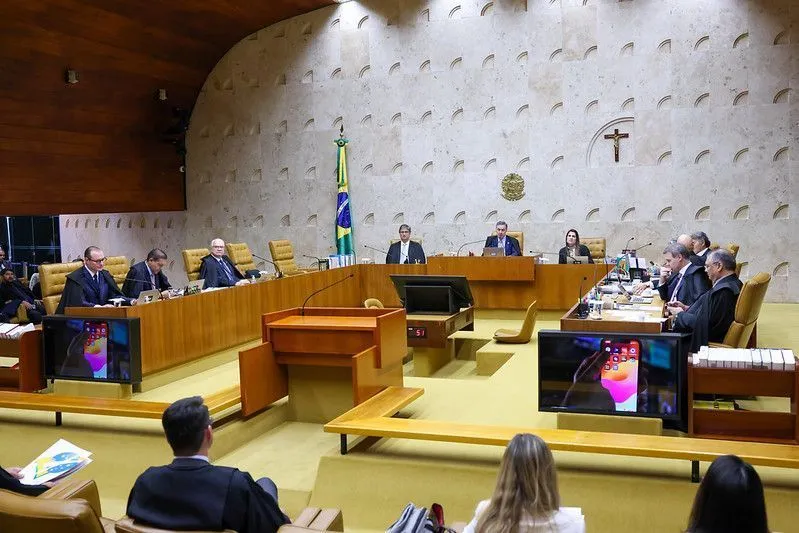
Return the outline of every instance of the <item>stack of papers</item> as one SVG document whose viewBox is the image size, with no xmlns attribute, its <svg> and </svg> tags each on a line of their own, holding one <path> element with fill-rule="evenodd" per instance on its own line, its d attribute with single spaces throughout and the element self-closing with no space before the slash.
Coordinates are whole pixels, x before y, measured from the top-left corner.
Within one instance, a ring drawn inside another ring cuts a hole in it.
<svg viewBox="0 0 799 533">
<path fill-rule="evenodd" d="M 694 361 L 694 366 L 714 368 L 733 368 L 760 369 L 782 371 L 794 371 L 796 367 L 796 358 L 792 350 L 784 349 L 743 349 L 719 348 L 704 346 L 699 350 Z"/>
<path fill-rule="evenodd" d="M 26 485 L 40 485 L 47 482 L 57 481 L 81 469 L 93 461 L 90 457 L 92 453 L 82 449 L 61 438 L 21 471 L 23 476 L 19 483 Z"/>
<path fill-rule="evenodd" d="M 35 326 L 31 323 L 21 326 L 17 324 L 4 323 L 0 323 L 0 338 L 12 339 L 19 338 L 22 334 L 26 332 L 35 330 Z"/>
</svg>

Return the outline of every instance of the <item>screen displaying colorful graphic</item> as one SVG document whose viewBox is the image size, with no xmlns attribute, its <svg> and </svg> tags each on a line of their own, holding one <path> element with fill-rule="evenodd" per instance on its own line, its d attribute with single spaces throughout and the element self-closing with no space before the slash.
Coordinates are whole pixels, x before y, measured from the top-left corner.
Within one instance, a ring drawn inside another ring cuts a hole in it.
<svg viewBox="0 0 799 533">
<path fill-rule="evenodd" d="M 141 381 L 140 342 L 139 319 L 109 318 L 84 319 L 61 316 L 46 317 L 42 324 L 45 376 L 52 379 L 77 379 L 91 381 L 106 381 L 126 383 L 137 383 Z"/>
<path fill-rule="evenodd" d="M 682 334 L 635 335 L 550 331 L 540 331 L 539 336 L 539 410 L 544 411 L 568 411 L 575 412 L 625 414 L 656 417 L 676 421 L 682 420 L 684 400 L 685 347 Z"/>
</svg>

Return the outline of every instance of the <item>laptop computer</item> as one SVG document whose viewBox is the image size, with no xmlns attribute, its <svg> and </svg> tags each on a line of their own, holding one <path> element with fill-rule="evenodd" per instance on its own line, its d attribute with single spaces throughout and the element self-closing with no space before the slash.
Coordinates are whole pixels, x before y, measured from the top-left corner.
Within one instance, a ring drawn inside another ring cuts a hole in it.
<svg viewBox="0 0 799 533">
<path fill-rule="evenodd" d="M 184 290 L 184 295 L 188 295 L 198 293 L 203 289 L 205 281 L 204 279 L 197 279 L 199 280 L 189 281 Z"/>
<path fill-rule="evenodd" d="M 160 292 L 154 289 L 150 290 L 141 291 L 137 299 L 137 304 L 143 304 L 150 303 L 156 301 L 160 299 Z"/>
<path fill-rule="evenodd" d="M 590 261 L 588 256 L 574 256 L 572 257 L 571 258 L 571 262 L 575 264 L 586 264 Z"/>
<path fill-rule="evenodd" d="M 505 257 L 505 252 L 504 248 L 496 247 L 485 247 L 482 254 L 483 256 L 492 257 Z"/>
</svg>

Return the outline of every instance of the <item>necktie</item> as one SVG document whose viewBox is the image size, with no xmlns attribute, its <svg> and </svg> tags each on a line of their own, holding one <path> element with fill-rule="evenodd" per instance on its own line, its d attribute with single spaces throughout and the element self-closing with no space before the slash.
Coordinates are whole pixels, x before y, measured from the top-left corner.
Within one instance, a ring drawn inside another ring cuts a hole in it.
<svg viewBox="0 0 799 533">
<path fill-rule="evenodd" d="M 678 292 L 681 285 L 682 279 L 682 274 L 678 274 L 678 275 L 674 290 L 671 297 L 670 302 L 673 302 L 678 300 Z"/>
<path fill-rule="evenodd" d="M 401 249 L 400 264 L 404 264 L 409 258 L 408 257 L 408 244 L 406 243 L 402 243 L 401 245 Z"/>
<path fill-rule="evenodd" d="M 95 273 L 92 278 L 94 283 L 99 287 L 99 284 L 98 275 Z"/>
<path fill-rule="evenodd" d="M 152 272 L 150 275 L 150 278 L 152 286 L 153 289 L 157 289 L 156 283 L 155 276 Z"/>
<path fill-rule="evenodd" d="M 235 280 L 233 277 L 232 273 L 224 260 L 220 259 L 219 262 L 223 269 L 227 277 L 228 281 L 231 285 L 235 285 Z"/>
</svg>

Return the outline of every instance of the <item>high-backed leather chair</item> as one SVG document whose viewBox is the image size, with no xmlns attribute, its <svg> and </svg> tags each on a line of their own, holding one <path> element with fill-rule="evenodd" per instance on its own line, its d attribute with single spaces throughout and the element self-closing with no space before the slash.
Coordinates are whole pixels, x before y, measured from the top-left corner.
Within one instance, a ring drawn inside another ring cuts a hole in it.
<svg viewBox="0 0 799 533">
<path fill-rule="evenodd" d="M 210 254 L 210 252 L 206 247 L 201 249 L 187 249 L 182 251 L 183 260 L 187 277 L 189 281 L 196 281 L 199 277 L 202 260 L 202 258 Z"/>
<path fill-rule="evenodd" d="M 500 329 L 496 330 L 493 337 L 496 342 L 501 343 L 506 343 L 521 344 L 529 342 L 532 336 L 537 316 L 537 301 L 533 301 L 528 307 L 522 326 L 520 330 Z"/>
<path fill-rule="evenodd" d="M 606 254 L 606 238 L 585 237 L 580 239 L 580 244 L 585 245 L 590 250 L 591 258 L 595 261 L 600 260 L 604 261 Z"/>
<path fill-rule="evenodd" d="M 768 273 L 760 272 L 744 283 L 736 304 L 734 320 L 724 338 L 723 343 L 710 343 L 712 347 L 746 348 L 757 321 L 768 286 L 772 276 Z"/>
<path fill-rule="evenodd" d="M 249 270 L 257 270 L 251 251 L 246 243 L 226 243 L 226 251 L 231 260 L 241 273 L 241 274 L 246 276 L 246 272 Z"/>
<path fill-rule="evenodd" d="M 99 495 L 94 481 L 82 481 L 64 480 L 38 497 L 26 496 L 0 489 L 0 530 L 4 533 L 30 532 L 41 533 L 108 533 L 114 531 L 114 521 L 102 518 Z"/>
<path fill-rule="evenodd" d="M 278 271 L 285 276 L 289 276 L 301 274 L 306 272 L 306 270 L 298 268 L 294 256 L 293 246 L 290 240 L 274 240 L 268 242 L 270 253 Z"/>
<path fill-rule="evenodd" d="M 66 276 L 73 271 L 82 267 L 82 262 L 75 262 L 65 263 L 43 264 L 39 266 L 40 280 L 40 284 L 42 292 L 42 300 L 48 315 L 54 314 L 58 306 L 66 281 Z"/>
<path fill-rule="evenodd" d="M 378 308 L 383 309 L 384 307 L 383 303 L 378 299 L 374 298 L 367 298 L 364 302 L 364 307 L 367 308 Z"/>
<path fill-rule="evenodd" d="M 520 248 L 521 255 L 524 255 L 524 232 L 518 231 L 510 231 L 510 230 L 506 232 L 506 235 L 514 238 L 518 240 Z M 494 236 L 496 235 L 496 231 L 493 231 L 491 235 Z"/>
<path fill-rule="evenodd" d="M 125 256 L 112 256 L 105 259 L 104 267 L 112 276 L 120 289 L 130 269 L 130 263 Z"/>
<path fill-rule="evenodd" d="M 737 258 L 737 254 L 740 248 L 741 247 L 737 244 L 731 242 L 727 244 L 725 248 L 731 253 L 734 259 Z"/>
<path fill-rule="evenodd" d="M 735 273 L 738 278 L 742 277 L 741 276 L 742 268 L 743 270 L 744 263 L 740 262 L 736 262 L 736 266 Z"/>
</svg>

